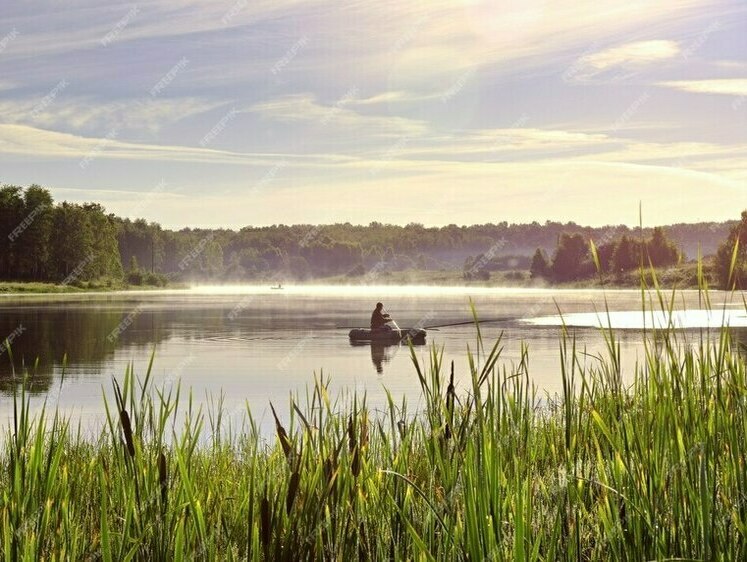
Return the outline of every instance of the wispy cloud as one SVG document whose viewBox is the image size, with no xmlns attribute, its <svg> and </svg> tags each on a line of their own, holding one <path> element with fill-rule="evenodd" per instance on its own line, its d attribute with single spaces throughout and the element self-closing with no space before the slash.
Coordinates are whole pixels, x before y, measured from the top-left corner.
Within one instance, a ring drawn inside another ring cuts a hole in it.
<svg viewBox="0 0 747 562">
<path fill-rule="evenodd" d="M 679 46 L 676 42 L 667 40 L 653 40 L 630 43 L 615 47 L 586 56 L 584 62 L 595 69 L 601 71 L 614 67 L 624 65 L 636 66 L 649 64 L 673 58 L 679 54 L 680 50 Z"/>
<path fill-rule="evenodd" d="M 686 80 L 672 81 L 663 81 L 656 83 L 659 86 L 671 88 L 686 92 L 708 94 L 714 94 L 734 96 L 747 96 L 747 79 L 733 79 Z"/>
<path fill-rule="evenodd" d="M 621 80 L 632 76 L 653 64 L 672 59 L 679 55 L 681 51 L 677 42 L 668 40 L 648 40 L 629 43 L 582 55 L 574 64 L 572 78 L 581 81 L 586 81 L 594 79 L 611 80 Z"/>
<path fill-rule="evenodd" d="M 7 123 L 24 124 L 47 129 L 92 133 L 101 133 L 116 127 L 122 130 L 134 132 L 145 131 L 155 133 L 162 128 L 192 116 L 200 114 L 223 104 L 219 101 L 194 98 L 168 99 L 140 99 L 116 100 L 103 102 L 79 96 L 67 97 L 65 91 L 67 82 L 63 81 L 54 86 L 44 97 L 26 96 L 20 99 L 12 99 L 0 100 L 0 119 Z"/>
<path fill-rule="evenodd" d="M 173 162 L 181 162 L 211 164 L 248 164 L 258 166 L 272 165 L 282 158 L 291 162 L 308 164 L 345 161 L 346 157 L 339 155 L 248 153 L 175 145 L 164 145 L 129 142 L 120 140 L 116 127 L 107 136 L 96 138 L 45 130 L 24 125 L 8 124 L 0 124 L 0 154 L 23 156 L 32 156 L 40 160 L 52 158 L 73 159 L 87 158 L 94 154 L 96 159 Z"/>
<path fill-rule="evenodd" d="M 250 106 L 249 111 L 257 113 L 266 118 L 288 123 L 300 122 L 334 126 L 346 129 L 349 134 L 355 134 L 355 129 L 364 131 L 368 137 L 374 136 L 395 137 L 405 135 L 422 135 L 428 130 L 428 126 L 424 121 L 396 116 L 365 115 L 338 104 L 326 105 L 320 104 L 312 94 L 297 94 L 281 97 Z"/>
</svg>

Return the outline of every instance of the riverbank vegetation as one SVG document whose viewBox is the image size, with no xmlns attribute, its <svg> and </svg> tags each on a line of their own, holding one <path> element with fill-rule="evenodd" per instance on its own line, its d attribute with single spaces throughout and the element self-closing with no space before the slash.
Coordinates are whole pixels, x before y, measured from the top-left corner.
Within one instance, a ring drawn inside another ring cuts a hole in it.
<svg viewBox="0 0 747 562">
<path fill-rule="evenodd" d="M 697 335 L 668 329 L 646 336 L 646 352 L 636 367 L 622 368 L 618 335 L 605 329 L 606 355 L 588 358 L 567 329 L 561 332 L 557 369 L 564 388 L 560 396 L 541 397 L 531 385 L 531 355 L 526 348 L 518 361 L 503 361 L 501 341 L 484 346 L 478 333 L 477 348 L 470 354 L 468 374 L 442 363 L 442 352 L 434 347 L 425 366 L 413 355 L 413 374 L 422 386 L 423 407 L 416 412 L 392 396 L 385 412 L 370 410 L 363 395 L 330 396 L 325 378 L 317 378 L 306 395 L 275 406 L 275 432 L 270 440 L 248 413 L 244 427 L 225 428 L 220 399 L 203 412 L 183 388 L 152 389 L 149 369 L 140 380 L 130 370 L 114 386 L 115 399 L 107 404 L 107 422 L 96 436 L 56 412 L 31 413 L 27 394 L 18 390 L 11 424 L 5 427 L 0 455 L 0 556 L 7 560 L 69 559 L 136 560 L 552 560 L 744 560 L 747 556 L 747 387 L 744 358 L 726 329 Z"/>
<path fill-rule="evenodd" d="M 638 272 L 642 269 L 691 271 L 690 275 L 678 275 L 676 279 L 680 283 L 670 286 L 687 287 L 697 287 L 699 277 L 694 274 L 696 270 L 710 279 L 713 285 L 729 290 L 747 287 L 747 211 L 744 211 L 740 222 L 733 226 L 713 257 L 707 262 L 692 260 L 689 268 L 674 267 L 682 264 L 684 256 L 673 241 L 669 239 L 663 228 L 654 228 L 650 237 L 637 240 L 626 235 L 591 246 L 581 235 L 563 233 L 550 260 L 540 247 L 536 250 L 531 262 L 530 275 L 532 279 L 543 279 L 553 283 L 561 283 L 597 279 L 622 286 L 637 285 L 639 281 Z M 669 285 L 671 275 L 665 275 L 661 280 Z"/>
<path fill-rule="evenodd" d="M 348 224 L 247 227 L 236 231 L 224 229 L 164 229 L 157 223 L 119 218 L 97 204 L 54 203 L 49 191 L 39 186 L 0 186 L 0 280 L 50 283 L 81 288 L 88 285 L 163 286 L 177 282 L 223 283 L 296 281 L 307 282 L 340 277 L 352 283 L 381 284 L 387 276 L 409 271 L 430 272 L 432 277 L 456 271 L 464 281 L 527 285 L 534 281 L 557 284 L 596 282 L 589 242 L 596 245 L 608 283 L 623 285 L 628 273 L 641 265 L 669 268 L 710 255 L 714 256 L 712 283 L 730 286 L 720 273 L 727 270 L 736 240 L 735 229 L 745 222 L 706 223 L 650 229 L 622 226 L 584 227 L 571 223 L 492 224 L 465 226 L 426 227 L 415 223 L 403 226 L 372 223 L 365 227 Z M 747 243 L 742 243 L 739 258 L 744 263 Z"/>
</svg>

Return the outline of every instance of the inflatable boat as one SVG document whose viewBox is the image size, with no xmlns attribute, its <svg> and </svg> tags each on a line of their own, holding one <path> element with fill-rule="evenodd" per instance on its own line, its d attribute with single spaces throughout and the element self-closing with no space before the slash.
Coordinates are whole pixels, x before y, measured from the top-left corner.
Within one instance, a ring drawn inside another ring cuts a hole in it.
<svg viewBox="0 0 747 562">
<path fill-rule="evenodd" d="M 353 342 L 392 343 L 406 342 L 409 341 L 415 344 L 425 343 L 426 333 L 425 329 L 415 328 L 405 328 L 379 329 L 375 330 L 360 328 L 356 328 L 349 331 L 349 339 Z"/>
</svg>

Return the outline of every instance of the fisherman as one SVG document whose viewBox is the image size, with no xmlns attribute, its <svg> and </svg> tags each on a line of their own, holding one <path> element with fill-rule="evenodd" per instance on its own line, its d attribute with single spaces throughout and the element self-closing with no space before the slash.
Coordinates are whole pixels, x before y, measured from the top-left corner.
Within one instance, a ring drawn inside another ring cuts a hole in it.
<svg viewBox="0 0 747 562">
<path fill-rule="evenodd" d="M 375 309 L 372 314 L 370 326 L 372 330 L 381 330 L 387 328 L 387 324 L 391 319 L 390 315 L 383 311 L 383 304 L 380 302 L 378 302 Z"/>
</svg>

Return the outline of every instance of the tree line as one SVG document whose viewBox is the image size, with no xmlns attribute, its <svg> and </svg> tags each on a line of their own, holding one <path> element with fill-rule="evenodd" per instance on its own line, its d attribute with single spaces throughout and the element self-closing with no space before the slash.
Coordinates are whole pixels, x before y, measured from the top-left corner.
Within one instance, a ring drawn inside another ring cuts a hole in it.
<svg viewBox="0 0 747 562">
<path fill-rule="evenodd" d="M 598 245 L 591 246 L 581 235 L 564 233 L 559 238 L 557 246 L 550 260 L 540 247 L 534 253 L 530 267 L 531 278 L 541 278 L 554 282 L 562 283 L 592 278 L 600 273 L 619 274 L 635 270 L 641 267 L 661 268 L 676 265 L 683 259 L 683 254 L 667 236 L 663 228 L 658 227 L 653 229 L 651 237 L 646 239 L 637 239 L 624 235 L 614 240 L 603 241 Z"/>
<path fill-rule="evenodd" d="M 695 257 L 699 246 L 704 255 L 715 254 L 722 262 L 729 251 L 722 248 L 739 240 L 743 222 L 680 224 L 661 229 L 632 229 L 625 226 L 585 227 L 572 223 L 553 222 L 524 224 L 492 223 L 468 226 L 427 227 L 416 223 L 400 226 L 373 222 L 366 226 L 347 223 L 327 225 L 278 225 L 238 229 L 166 229 L 157 223 L 118 217 L 96 204 L 55 203 L 49 191 L 37 185 L 24 188 L 7 185 L 0 187 L 0 278 L 7 280 L 81 282 L 99 279 L 125 280 L 132 284 L 164 284 L 168 279 L 188 281 L 247 281 L 263 279 L 306 279 L 335 276 L 360 277 L 378 268 L 392 271 L 409 269 L 440 270 L 461 268 L 478 279 L 485 270 L 532 270 L 534 275 L 560 282 L 586 277 L 593 270 L 588 241 L 595 239 L 601 264 L 609 271 L 625 271 L 638 265 L 641 252 L 650 256 L 656 266 Z M 744 262 L 744 242 L 737 257 Z M 743 279 L 738 269 L 735 280 Z M 649 240 L 641 248 L 640 239 Z"/>
<path fill-rule="evenodd" d="M 731 228 L 727 239 L 719 246 L 715 260 L 715 268 L 721 287 L 730 290 L 747 290 L 747 210 L 742 212 L 740 222 Z"/>
<path fill-rule="evenodd" d="M 579 234 L 561 234 L 551 258 L 540 248 L 536 249 L 530 264 L 530 278 L 542 279 L 555 283 L 564 283 L 594 278 L 599 275 L 619 275 L 640 269 L 665 268 L 677 265 L 683 261 L 685 255 L 667 235 L 664 228 L 656 227 L 649 238 L 638 239 L 624 235 L 614 240 L 605 240 L 598 244 L 589 241 Z M 733 225 L 708 266 L 720 288 L 730 290 L 747 288 L 747 211 L 743 211 L 740 222 Z"/>
<path fill-rule="evenodd" d="M 102 206 L 94 203 L 80 204 L 62 203 L 55 206 L 49 192 L 36 184 L 24 189 L 14 186 L 0 187 L 0 230 L 3 249 L 0 253 L 0 277 L 9 280 L 53 280 L 67 284 L 75 282 L 107 277 L 118 278 L 123 276 L 117 239 L 116 217 L 106 214 Z"/>
</svg>

